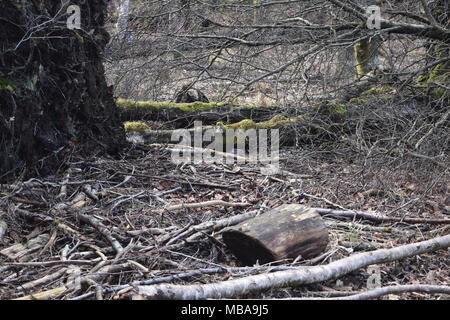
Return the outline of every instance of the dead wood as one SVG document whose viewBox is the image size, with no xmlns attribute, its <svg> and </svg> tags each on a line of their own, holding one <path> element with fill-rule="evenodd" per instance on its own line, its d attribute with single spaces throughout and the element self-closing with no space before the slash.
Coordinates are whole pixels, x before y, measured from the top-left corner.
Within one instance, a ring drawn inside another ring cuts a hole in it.
<svg viewBox="0 0 450 320">
<path fill-rule="evenodd" d="M 326 248 L 328 241 L 328 229 L 318 213 L 304 206 L 296 204 L 287 204 L 273 209 L 266 213 L 253 218 L 233 227 L 228 228 L 222 232 L 223 241 L 239 260 L 246 265 L 252 265 L 258 262 L 261 264 L 288 259 L 296 259 L 300 257 L 304 259 L 312 258 L 320 254 Z"/>
<path fill-rule="evenodd" d="M 446 219 L 444 218 L 440 219 L 424 218 L 412 218 L 404 217 L 406 218 L 395 217 L 379 216 L 368 212 L 358 211 L 350 211 L 328 209 L 318 208 L 314 208 L 318 213 L 324 216 L 330 216 L 350 218 L 354 219 L 357 218 L 362 219 L 381 224 L 391 222 L 400 222 L 410 224 L 430 224 L 434 225 L 441 224 L 450 224 L 450 219 Z"/>
<path fill-rule="evenodd" d="M 429 240 L 405 245 L 389 249 L 384 249 L 353 255 L 349 257 L 335 261 L 326 265 L 308 267 L 297 270 L 290 270 L 252 276 L 232 280 L 200 285 L 176 285 L 166 284 L 151 286 L 139 286 L 132 291 L 128 295 L 134 299 L 200 299 L 229 298 L 269 289 L 294 285 L 302 285 L 320 282 L 339 277 L 355 270 L 374 264 L 391 262 L 413 256 L 446 248 L 450 246 L 450 235 L 447 235 Z"/>
</svg>

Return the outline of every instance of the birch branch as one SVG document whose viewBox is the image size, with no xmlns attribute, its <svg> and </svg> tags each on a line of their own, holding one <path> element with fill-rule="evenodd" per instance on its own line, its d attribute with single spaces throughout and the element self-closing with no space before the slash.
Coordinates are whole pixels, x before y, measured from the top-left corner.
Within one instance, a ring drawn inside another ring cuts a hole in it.
<svg viewBox="0 0 450 320">
<path fill-rule="evenodd" d="M 384 249 L 353 255 L 328 264 L 320 266 L 304 267 L 298 270 L 290 270 L 252 276 L 226 281 L 214 283 L 197 285 L 178 285 L 164 284 L 152 286 L 138 286 L 128 294 L 135 299 L 207 299 L 230 298 L 273 288 L 285 287 L 292 285 L 305 285 L 320 282 L 339 277 L 361 268 L 374 264 L 385 263 L 445 248 L 450 247 L 450 235 L 446 235 L 441 237 L 388 249 Z"/>
<path fill-rule="evenodd" d="M 367 220 L 378 223 L 397 222 L 401 222 L 411 224 L 420 224 L 418 223 L 427 224 L 431 224 L 435 225 L 440 224 L 450 224 L 450 219 L 444 219 L 446 218 L 438 219 L 416 218 L 404 218 L 396 217 L 380 216 L 369 213 L 370 212 L 347 210 L 349 211 L 342 210 L 338 210 L 318 208 L 311 208 L 323 216 L 326 215 L 351 218 L 358 218 Z"/>
<path fill-rule="evenodd" d="M 333 298 L 336 300 L 365 300 L 377 298 L 389 294 L 396 294 L 410 292 L 418 292 L 433 293 L 450 294 L 450 286 L 428 285 L 398 285 L 394 286 L 388 286 L 374 289 L 361 293 L 353 295 L 343 297 Z"/>
<path fill-rule="evenodd" d="M 7 226 L 6 222 L 5 222 L 2 220 L 0 220 L 0 241 L 2 241 L 2 240 L 5 235 L 7 230 Z"/>
</svg>

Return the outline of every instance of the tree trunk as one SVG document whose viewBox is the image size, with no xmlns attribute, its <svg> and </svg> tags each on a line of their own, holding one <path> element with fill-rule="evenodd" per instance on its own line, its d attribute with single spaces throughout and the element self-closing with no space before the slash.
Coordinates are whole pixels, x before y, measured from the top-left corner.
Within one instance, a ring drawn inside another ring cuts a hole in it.
<svg viewBox="0 0 450 320">
<path fill-rule="evenodd" d="M 77 154 L 109 152 L 113 154 L 118 152 L 125 142 L 124 135 L 113 98 L 112 88 L 107 86 L 104 75 L 101 54 L 110 37 L 103 27 L 107 2 L 100 0 L 83 1 L 73 0 L 70 4 L 80 6 L 81 29 L 68 29 L 67 7 L 61 7 L 61 2 L 41 0 L 21 2 L 19 6 L 15 0 L 2 0 L 0 4 L 0 137 L 0 181 L 21 173 L 26 175 L 49 174 L 61 165 L 76 150 Z"/>
<path fill-rule="evenodd" d="M 328 241 L 328 232 L 326 227 L 319 214 L 313 210 L 298 204 L 288 204 L 273 209 L 269 212 L 246 221 L 236 226 L 229 228 L 221 234 L 225 243 L 240 261 L 247 265 L 254 265 L 257 261 L 261 264 L 284 259 L 295 259 L 300 256 L 303 258 L 310 258 L 318 255 L 326 248 Z"/>
<path fill-rule="evenodd" d="M 129 11 L 129 0 L 122 0 L 120 4 L 118 20 L 116 27 L 120 39 L 125 39 L 126 37 L 126 31 L 128 27 Z"/>
<path fill-rule="evenodd" d="M 382 41 L 380 36 L 374 36 L 369 39 L 362 40 L 354 45 L 354 58 L 356 66 L 356 74 L 358 78 L 360 78 L 372 71 L 376 70 L 378 63 L 378 50 L 380 49 Z M 369 6 L 380 5 L 382 1 L 378 0 L 360 0 L 360 4 L 365 8 Z"/>
</svg>

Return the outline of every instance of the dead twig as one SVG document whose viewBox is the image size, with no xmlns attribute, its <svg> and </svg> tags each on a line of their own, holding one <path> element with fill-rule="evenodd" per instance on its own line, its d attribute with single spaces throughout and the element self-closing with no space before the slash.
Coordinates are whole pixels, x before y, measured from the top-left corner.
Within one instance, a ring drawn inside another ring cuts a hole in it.
<svg viewBox="0 0 450 320">
<path fill-rule="evenodd" d="M 121 244 L 114 238 L 109 230 L 97 219 L 95 217 L 80 213 L 77 213 L 77 218 L 82 221 L 91 225 L 99 231 L 111 244 L 116 253 L 119 254 L 123 251 L 123 248 Z"/>
</svg>

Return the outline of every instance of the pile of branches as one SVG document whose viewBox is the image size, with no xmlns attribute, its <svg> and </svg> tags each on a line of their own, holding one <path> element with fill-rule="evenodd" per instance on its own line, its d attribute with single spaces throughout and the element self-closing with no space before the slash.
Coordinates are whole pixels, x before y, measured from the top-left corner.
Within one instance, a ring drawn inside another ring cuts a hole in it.
<svg viewBox="0 0 450 320">
<path fill-rule="evenodd" d="M 191 299 L 253 297 L 269 297 L 308 299 L 340 296 L 344 299 L 361 299 L 378 297 L 389 293 L 424 292 L 431 294 L 449 294 L 448 273 L 441 265 L 448 266 L 448 252 L 441 250 L 450 247 L 449 219 L 441 214 L 414 214 L 405 210 L 412 200 L 386 213 L 369 212 L 343 206 L 320 195 L 308 193 L 306 181 L 325 178 L 309 172 L 296 173 L 284 169 L 272 176 L 262 175 L 256 166 L 251 164 L 227 165 L 212 164 L 176 166 L 170 163 L 169 155 L 164 146 L 142 146 L 130 151 L 126 160 L 90 159 L 73 158 L 68 170 L 62 175 L 1 186 L 0 211 L 0 297 L 10 299 L 63 299 L 162 298 Z M 297 201 L 312 206 L 329 207 L 316 209 L 324 218 L 331 232 L 331 244 L 323 254 L 311 260 L 281 261 L 272 264 L 241 267 L 221 241 L 221 230 L 267 211 L 275 205 Z M 361 268 L 381 263 L 388 268 L 388 286 L 365 292 L 365 272 Z M 414 270 L 425 268 L 412 257 L 421 254 L 427 262 L 426 268 L 441 270 L 430 285 L 418 284 Z M 341 278 L 346 281 L 356 276 L 360 287 L 356 290 L 335 283 L 330 279 Z M 407 266 L 394 266 L 392 262 L 408 258 Z M 287 297 L 278 288 L 291 288 Z M 305 168 L 319 165 L 305 160 Z M 200 280 L 206 284 L 192 284 Z M 409 283 L 404 286 L 400 278 Z"/>
</svg>

